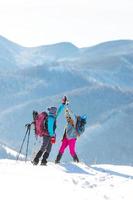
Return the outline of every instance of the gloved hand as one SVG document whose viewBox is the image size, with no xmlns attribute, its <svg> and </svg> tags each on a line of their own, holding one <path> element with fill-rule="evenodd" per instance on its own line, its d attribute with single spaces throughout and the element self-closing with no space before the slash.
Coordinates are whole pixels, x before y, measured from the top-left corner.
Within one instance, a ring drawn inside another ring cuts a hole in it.
<svg viewBox="0 0 133 200">
<path fill-rule="evenodd" d="M 66 96 L 64 96 L 62 100 L 62 104 L 65 104 L 63 105 L 68 104 L 68 100 Z"/>
<path fill-rule="evenodd" d="M 54 136 L 53 135 L 50 139 L 51 144 L 55 144 L 56 142 L 56 137 Z"/>
</svg>

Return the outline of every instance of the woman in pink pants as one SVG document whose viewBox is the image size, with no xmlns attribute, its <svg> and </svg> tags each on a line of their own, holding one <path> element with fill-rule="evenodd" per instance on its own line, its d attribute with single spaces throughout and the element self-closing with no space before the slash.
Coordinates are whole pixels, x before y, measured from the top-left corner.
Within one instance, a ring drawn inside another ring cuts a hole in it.
<svg viewBox="0 0 133 200">
<path fill-rule="evenodd" d="M 69 150 L 72 157 L 74 161 L 75 162 L 79 162 L 79 160 L 75 151 L 75 148 L 77 137 L 81 135 L 77 132 L 75 126 L 76 128 L 74 121 L 69 114 L 68 116 L 67 114 L 66 118 L 67 122 L 67 126 L 66 126 L 64 135 L 62 141 L 61 148 L 60 146 L 59 152 L 56 158 L 55 163 L 59 163 L 62 156 L 66 148 L 69 147 Z"/>
</svg>

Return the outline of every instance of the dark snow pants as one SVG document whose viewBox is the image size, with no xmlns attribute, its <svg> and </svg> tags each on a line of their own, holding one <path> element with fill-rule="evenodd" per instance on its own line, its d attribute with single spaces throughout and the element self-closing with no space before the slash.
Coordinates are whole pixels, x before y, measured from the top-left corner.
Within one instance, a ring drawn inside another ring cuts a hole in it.
<svg viewBox="0 0 133 200">
<path fill-rule="evenodd" d="M 51 151 L 52 146 L 51 142 L 50 138 L 51 140 L 50 136 L 43 136 L 43 142 L 40 150 L 43 152 L 45 151 L 49 154 Z"/>
</svg>

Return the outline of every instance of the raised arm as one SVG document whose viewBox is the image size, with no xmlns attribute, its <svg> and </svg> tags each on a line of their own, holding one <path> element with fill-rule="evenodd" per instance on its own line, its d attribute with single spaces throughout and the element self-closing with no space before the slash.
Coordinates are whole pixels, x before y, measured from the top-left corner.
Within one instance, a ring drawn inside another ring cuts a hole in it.
<svg viewBox="0 0 133 200">
<path fill-rule="evenodd" d="M 56 119 L 64 109 L 65 105 L 69 104 L 68 103 L 68 100 L 66 96 L 64 96 L 62 100 L 62 103 L 59 107 L 57 111 L 57 112 Z"/>
</svg>

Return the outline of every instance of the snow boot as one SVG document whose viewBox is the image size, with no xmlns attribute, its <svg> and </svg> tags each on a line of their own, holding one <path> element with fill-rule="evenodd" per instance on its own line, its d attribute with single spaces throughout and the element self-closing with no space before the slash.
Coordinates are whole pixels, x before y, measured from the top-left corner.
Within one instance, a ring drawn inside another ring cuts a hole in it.
<svg viewBox="0 0 133 200">
<path fill-rule="evenodd" d="M 63 155 L 59 152 L 56 158 L 55 163 L 55 164 L 60 163 L 60 160 L 62 156 Z"/>
<path fill-rule="evenodd" d="M 42 155 L 44 153 L 40 150 L 36 155 L 36 156 L 33 161 L 32 160 L 33 165 L 37 165 L 39 163 L 39 159 Z"/>
<path fill-rule="evenodd" d="M 79 160 L 76 154 L 73 156 L 73 161 L 78 163 L 79 161 Z"/>
<path fill-rule="evenodd" d="M 47 165 L 47 158 L 49 157 L 49 153 L 47 152 L 45 152 L 43 156 L 43 158 L 41 162 L 41 165 L 45 165 L 43 166 Z"/>
</svg>

